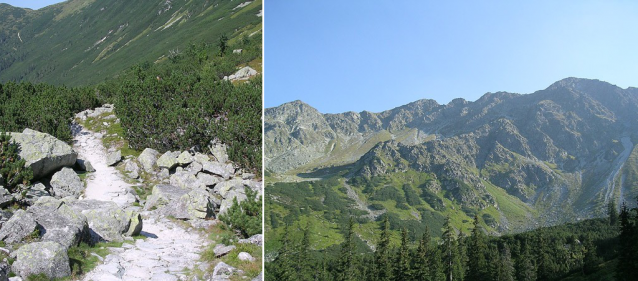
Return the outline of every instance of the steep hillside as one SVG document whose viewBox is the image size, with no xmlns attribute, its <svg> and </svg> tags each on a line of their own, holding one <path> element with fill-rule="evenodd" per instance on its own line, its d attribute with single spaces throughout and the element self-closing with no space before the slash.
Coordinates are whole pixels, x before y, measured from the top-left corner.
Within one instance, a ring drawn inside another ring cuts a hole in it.
<svg viewBox="0 0 638 281">
<path fill-rule="evenodd" d="M 111 0 L 102 1 L 88 0 L 71 0 L 37 10 L 16 8 L 5 4 L 0 4 L 0 82 L 15 81 L 45 82 L 50 84 L 81 85 L 93 84 L 114 76 L 121 71 L 141 62 L 157 62 L 168 59 L 186 51 L 191 43 L 217 43 L 222 34 L 231 39 L 254 35 L 260 36 L 262 2 L 258 1 L 169 0 L 137 1 Z"/>
<path fill-rule="evenodd" d="M 314 217 L 332 223 L 332 233 L 338 237 L 344 221 L 344 213 L 356 216 L 362 228 L 357 231 L 362 238 L 372 237 L 373 233 L 365 234 L 364 225 L 388 215 L 395 230 L 407 226 L 417 236 L 424 226 L 411 227 L 421 221 L 436 221 L 429 229 L 440 229 L 443 217 L 452 216 L 455 227 L 467 230 L 472 217 L 476 215 L 483 217 L 488 231 L 498 233 L 516 232 L 542 225 L 550 225 L 603 215 L 608 202 L 632 201 L 636 193 L 636 153 L 634 147 L 638 141 L 638 88 L 623 89 L 602 81 L 572 78 L 567 78 L 533 94 L 489 93 L 472 103 L 458 98 L 444 106 L 430 100 L 422 100 L 380 113 L 362 113 L 322 114 L 303 102 L 297 101 L 265 110 L 265 164 L 272 181 L 311 180 L 311 188 L 333 176 L 345 179 L 332 183 L 331 197 L 340 198 L 344 207 L 321 210 L 313 202 L 301 201 L 287 191 L 286 183 L 271 186 L 267 202 L 273 205 L 271 218 L 293 221 L 286 216 Z M 310 213 L 293 214 L 291 208 L 310 208 Z M 324 202 L 329 196 L 324 193 L 314 196 Z M 385 215 L 370 217 L 372 211 L 379 211 Z"/>
</svg>

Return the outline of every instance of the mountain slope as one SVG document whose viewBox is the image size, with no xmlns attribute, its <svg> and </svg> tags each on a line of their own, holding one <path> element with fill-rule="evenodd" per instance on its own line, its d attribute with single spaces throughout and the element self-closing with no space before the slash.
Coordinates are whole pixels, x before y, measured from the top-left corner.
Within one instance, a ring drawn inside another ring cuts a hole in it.
<svg viewBox="0 0 638 281">
<path fill-rule="evenodd" d="M 475 102 L 456 99 L 444 106 L 430 100 L 423 100 L 380 113 L 362 113 L 322 114 L 300 101 L 265 110 L 265 163 L 273 181 L 314 180 L 311 187 L 331 177 L 345 178 L 347 182 L 333 183 L 335 196 L 345 201 L 346 209 L 357 209 L 362 205 L 385 211 L 398 228 L 429 218 L 453 217 L 457 229 L 468 229 L 472 216 L 482 216 L 489 231 L 500 233 L 516 232 L 542 225 L 550 225 L 604 215 L 607 202 L 632 202 L 636 192 L 636 153 L 634 148 L 638 141 L 638 88 L 623 89 L 602 81 L 568 78 L 550 85 L 547 89 L 524 95 L 503 92 L 486 94 Z M 275 218 L 290 216 L 290 204 L 300 208 L 315 205 L 297 201 L 296 197 L 287 195 L 283 185 L 269 187 L 275 195 L 267 201 L 284 209 L 274 208 Z M 366 225 L 365 213 L 348 212 Z M 343 211 L 319 210 L 339 217 L 347 212 Z M 323 215 L 325 220 L 342 223 L 342 221 Z M 353 192 L 346 192 L 344 184 L 349 185 Z M 351 198 L 354 192 L 360 198 Z"/>
<path fill-rule="evenodd" d="M 202 42 L 216 43 L 222 34 L 232 38 L 255 35 L 261 30 L 261 1 L 164 0 L 140 1 L 109 0 L 105 1 L 85 0 L 71 0 L 37 10 L 23 9 L 0 3 L 0 82 L 17 81 L 46 82 L 51 84 L 86 85 L 102 81 L 137 63 L 161 61 L 186 50 L 189 44 Z"/>
</svg>

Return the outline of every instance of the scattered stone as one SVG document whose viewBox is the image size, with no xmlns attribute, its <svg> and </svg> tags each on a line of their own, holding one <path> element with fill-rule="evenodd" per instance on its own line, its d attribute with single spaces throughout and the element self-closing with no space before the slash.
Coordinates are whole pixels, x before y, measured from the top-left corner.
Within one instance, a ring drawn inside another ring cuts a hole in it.
<svg viewBox="0 0 638 281">
<path fill-rule="evenodd" d="M 58 278 L 62 278 L 70 275 L 71 272 L 69 260 L 66 248 L 59 244 L 54 242 L 35 242 L 20 247 L 17 251 L 17 259 L 12 265 L 12 271 L 24 279 L 28 279 L 32 275 L 45 274 L 49 279 Z"/>
<path fill-rule="evenodd" d="M 212 174 L 218 175 L 222 177 L 227 180 L 231 177 L 230 176 L 234 174 L 234 169 L 232 165 L 233 164 L 224 164 L 217 162 L 211 162 L 207 161 L 202 163 L 203 167 L 203 170 Z"/>
<path fill-rule="evenodd" d="M 170 170 L 177 166 L 178 162 L 177 157 L 181 154 L 177 151 L 173 152 L 169 151 L 165 153 L 160 157 L 158 158 L 156 163 L 158 167 L 163 168 Z"/>
<path fill-rule="evenodd" d="M 75 165 L 79 170 L 89 172 L 95 172 L 95 170 L 90 161 L 79 158 L 77 158 L 76 161 L 76 165 Z"/>
<path fill-rule="evenodd" d="M 242 53 L 242 49 L 235 49 L 234 51 L 233 49 L 233 54 L 241 54 Z"/>
<path fill-rule="evenodd" d="M 241 239 L 237 242 L 239 243 L 244 244 L 252 244 L 258 246 L 262 246 L 263 244 L 263 234 L 257 234 L 245 239 Z"/>
<path fill-rule="evenodd" d="M 0 208 L 4 208 L 10 205 L 14 202 L 15 198 L 8 190 L 2 187 L 0 187 Z"/>
<path fill-rule="evenodd" d="M 234 74 L 227 77 L 224 77 L 224 80 L 232 80 L 230 81 L 237 80 L 248 80 L 249 78 L 258 74 L 258 72 L 250 67 L 246 66 L 247 67 L 242 68 L 239 70 Z"/>
<path fill-rule="evenodd" d="M 198 173 L 197 175 L 197 179 L 201 185 L 211 187 L 221 182 L 221 179 L 215 176 L 209 174 L 203 173 Z"/>
<path fill-rule="evenodd" d="M 106 164 L 109 166 L 112 166 L 116 164 L 122 160 L 122 158 L 121 151 L 119 150 L 117 151 L 108 153 L 107 158 Z"/>
<path fill-rule="evenodd" d="M 171 185 L 164 185 L 160 184 L 153 187 L 151 195 L 147 197 L 147 201 L 145 205 L 145 210 L 149 210 L 155 207 L 160 207 L 168 204 L 169 202 L 178 200 L 179 198 L 188 193 L 188 190 L 184 189 Z"/>
<path fill-rule="evenodd" d="M 42 197 L 32 206 L 27 209 L 27 212 L 31 214 L 39 226 L 42 241 L 47 241 L 56 242 L 67 248 L 74 245 L 78 245 L 83 241 L 89 241 L 90 237 L 90 233 L 87 218 L 79 212 L 73 210 L 62 200 L 58 200 L 52 197 Z M 68 201 L 74 201 L 75 199 L 69 197 L 64 199 Z"/>
<path fill-rule="evenodd" d="M 134 217 L 138 225 L 137 227 L 141 230 L 141 219 L 139 219 L 139 214 L 125 211 L 115 203 L 111 201 L 85 200 L 78 200 L 69 204 L 72 209 L 80 213 L 86 217 L 90 231 L 92 242 L 108 241 L 107 242 L 115 241 L 119 242 L 123 241 L 123 234 L 127 234 L 131 225 L 131 218 Z M 131 235 L 139 234 L 139 231 L 131 231 Z"/>
<path fill-rule="evenodd" d="M 4 241 L 11 244 L 19 242 L 33 233 L 37 230 L 37 224 L 34 217 L 29 213 L 23 210 L 19 209 L 12 216 L 7 222 L 3 224 L 2 228 L 0 230 L 0 240 Z"/>
<path fill-rule="evenodd" d="M 247 261 L 254 262 L 255 260 L 256 259 L 249 254 L 250 253 L 244 252 L 240 252 L 238 255 L 238 259 L 243 261 Z"/>
<path fill-rule="evenodd" d="M 150 148 L 146 148 L 139 156 L 138 159 L 137 157 L 139 163 L 141 164 L 143 169 L 148 173 L 152 172 L 159 156 L 159 152 L 155 150 Z"/>
<path fill-rule="evenodd" d="M 193 156 L 187 151 L 183 151 L 177 158 L 177 160 L 180 165 L 186 165 L 191 163 L 192 161 L 193 163 Z"/>
<path fill-rule="evenodd" d="M 162 168 L 158 173 L 157 175 L 160 180 L 167 179 L 170 177 L 170 173 L 168 169 L 164 168 Z"/>
<path fill-rule="evenodd" d="M 139 173 L 140 169 L 138 165 L 133 161 L 129 159 L 129 160 L 126 161 L 125 167 L 125 171 L 129 172 L 128 175 L 131 178 L 135 179 L 139 178 Z"/>
<path fill-rule="evenodd" d="M 225 263 L 220 261 L 215 267 L 213 273 L 211 280 L 214 281 L 228 280 L 232 275 L 237 274 L 243 274 L 243 271 L 240 270 Z"/>
<path fill-rule="evenodd" d="M 255 178 L 255 174 L 249 173 L 243 173 L 242 175 L 242 179 L 245 180 L 251 180 Z"/>
<path fill-rule="evenodd" d="M 220 257 L 224 256 L 236 248 L 237 247 L 233 245 L 227 246 L 223 244 L 219 244 L 214 247 L 213 252 L 214 252 L 216 257 Z"/>
<path fill-rule="evenodd" d="M 170 184 L 182 188 L 186 189 L 201 188 L 199 187 L 204 188 L 203 186 L 198 180 L 196 176 L 188 172 L 182 171 L 177 171 L 172 175 L 170 177 Z"/>
<path fill-rule="evenodd" d="M 31 168 L 33 172 L 33 179 L 37 180 L 63 167 L 70 167 L 74 165 L 78 154 L 67 144 L 48 134 L 35 131 L 27 128 L 21 133 L 11 133 L 12 140 L 20 145 L 20 157 L 26 161 L 25 166 Z"/>
<path fill-rule="evenodd" d="M 214 210 L 213 203 L 210 199 L 209 193 L 202 189 L 192 189 L 188 193 L 183 195 L 177 200 L 170 200 L 166 205 L 157 211 L 164 216 L 171 216 L 178 219 L 201 219 L 213 217 Z"/>
<path fill-rule="evenodd" d="M 210 161 L 209 155 L 208 157 L 207 155 L 197 152 L 194 156 L 194 160 L 197 162 L 202 163 Z"/>
<path fill-rule="evenodd" d="M 191 174 L 196 175 L 203 170 L 203 165 L 198 162 L 195 161 L 186 167 L 185 171 Z"/>
<path fill-rule="evenodd" d="M 214 192 L 220 194 L 221 196 L 225 198 L 227 197 L 227 193 L 231 191 L 232 190 L 240 190 L 243 192 L 245 187 L 243 181 L 239 179 L 232 179 L 234 180 L 225 181 L 218 183 L 214 188 Z"/>
<path fill-rule="evenodd" d="M 214 158 L 216 162 L 224 163 L 228 162 L 227 148 L 225 144 L 220 143 L 216 141 L 212 141 L 210 147 L 209 145 L 209 149 Z"/>
<path fill-rule="evenodd" d="M 36 182 L 36 183 L 29 187 L 24 195 L 21 200 L 27 204 L 28 205 L 32 205 L 40 199 L 38 198 L 45 197 L 49 197 L 51 196 L 47 190 L 46 186 L 40 182 Z"/>
<path fill-rule="evenodd" d="M 78 198 L 84 189 L 84 185 L 81 180 L 77 174 L 73 169 L 69 168 L 63 168 L 62 170 L 54 174 L 50 182 L 52 189 L 52 193 L 54 197 L 59 198 L 63 198 L 68 196 L 72 196 Z"/>
</svg>

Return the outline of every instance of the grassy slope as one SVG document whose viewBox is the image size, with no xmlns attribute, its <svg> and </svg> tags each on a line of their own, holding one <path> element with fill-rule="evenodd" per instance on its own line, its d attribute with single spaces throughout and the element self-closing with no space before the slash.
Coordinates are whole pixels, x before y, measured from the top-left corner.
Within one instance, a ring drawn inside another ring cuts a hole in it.
<svg viewBox="0 0 638 281">
<path fill-rule="evenodd" d="M 54 84 L 79 85 L 93 84 L 104 80 L 137 63 L 161 61 L 172 50 L 180 52 L 187 49 L 188 44 L 201 42 L 216 43 L 221 34 L 226 34 L 230 39 L 250 34 L 261 29 L 261 17 L 255 16 L 261 9 L 261 1 L 254 2 L 246 7 L 233 10 L 240 2 L 200 0 L 180 1 L 173 1 L 169 10 L 164 1 L 106 1 L 74 0 L 55 5 L 36 11 L 28 11 L 18 20 L 7 17 L 0 21 L 0 26 L 5 34 L 0 53 L 5 57 L 15 58 L 12 63 L 5 62 L 0 73 L 0 81 L 17 80 L 24 80 Z M 0 12 L 9 11 L 18 15 L 22 9 L 16 10 L 9 6 L 0 6 Z M 19 31 L 22 43 L 17 36 Z"/>
</svg>

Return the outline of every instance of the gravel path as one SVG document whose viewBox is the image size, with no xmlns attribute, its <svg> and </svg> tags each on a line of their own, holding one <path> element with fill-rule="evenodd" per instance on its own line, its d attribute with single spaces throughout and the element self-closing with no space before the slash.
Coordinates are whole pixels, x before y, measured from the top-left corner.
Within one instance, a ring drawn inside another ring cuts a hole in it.
<svg viewBox="0 0 638 281">
<path fill-rule="evenodd" d="M 104 263 L 87 274 L 84 279 L 98 281 L 107 280 L 186 280 L 187 271 L 199 266 L 199 250 L 208 245 L 207 240 L 196 230 L 186 228 L 165 218 L 159 218 L 152 211 L 142 212 L 143 222 L 142 235 L 147 238 L 125 242 L 121 248 L 111 248 L 111 253 L 104 259 Z M 93 199 L 107 201 L 113 201 L 122 206 L 129 206 L 133 202 L 126 189 L 131 186 L 123 180 L 119 171 L 106 165 L 106 151 L 101 141 L 100 136 L 77 125 L 74 129 L 74 148 L 84 159 L 89 160 L 96 170 L 87 180 L 87 187 L 83 199 Z"/>
</svg>

